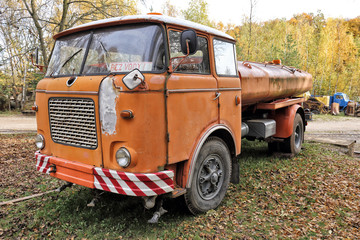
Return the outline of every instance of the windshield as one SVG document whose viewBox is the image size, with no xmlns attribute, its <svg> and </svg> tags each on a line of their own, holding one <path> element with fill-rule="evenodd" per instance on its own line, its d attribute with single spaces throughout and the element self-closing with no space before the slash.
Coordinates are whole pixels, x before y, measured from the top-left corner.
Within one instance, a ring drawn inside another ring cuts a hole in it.
<svg viewBox="0 0 360 240">
<path fill-rule="evenodd" d="M 142 25 L 130 25 L 99 29 L 89 32 L 75 34 L 57 39 L 46 75 L 51 76 L 105 74 L 112 72 L 128 72 L 136 68 L 144 72 L 161 71 L 165 69 L 165 50 L 163 33 L 159 25 L 140 24 Z"/>
<path fill-rule="evenodd" d="M 48 76 L 65 75 L 72 75 L 80 73 L 81 64 L 85 54 L 85 50 L 89 39 L 89 34 L 85 35 L 86 34 L 75 34 L 77 35 L 68 36 L 56 41 L 55 45 L 46 75 Z"/>
</svg>

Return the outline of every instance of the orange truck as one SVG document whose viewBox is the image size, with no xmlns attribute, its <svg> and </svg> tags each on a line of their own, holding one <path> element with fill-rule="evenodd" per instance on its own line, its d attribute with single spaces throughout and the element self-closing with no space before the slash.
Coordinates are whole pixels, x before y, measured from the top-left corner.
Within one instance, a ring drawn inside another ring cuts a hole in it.
<svg viewBox="0 0 360 240">
<path fill-rule="evenodd" d="M 217 207 L 224 197 L 230 182 L 236 183 L 239 179 L 239 167 L 237 159 L 241 152 L 241 138 L 266 140 L 270 150 L 296 154 L 301 150 L 306 122 L 301 98 L 292 97 L 309 90 L 312 86 L 312 75 L 298 69 L 284 66 L 278 61 L 264 63 L 240 62 L 236 61 L 235 40 L 230 36 L 217 30 L 192 22 L 160 15 L 128 16 L 96 21 L 66 30 L 54 36 L 55 43 L 45 77 L 37 84 L 35 105 L 37 124 L 36 146 L 39 150 L 35 153 L 37 170 L 68 182 L 91 188 L 125 195 L 142 197 L 146 208 L 152 208 L 162 197 L 177 197 L 183 195 L 190 211 L 196 215 Z"/>
</svg>

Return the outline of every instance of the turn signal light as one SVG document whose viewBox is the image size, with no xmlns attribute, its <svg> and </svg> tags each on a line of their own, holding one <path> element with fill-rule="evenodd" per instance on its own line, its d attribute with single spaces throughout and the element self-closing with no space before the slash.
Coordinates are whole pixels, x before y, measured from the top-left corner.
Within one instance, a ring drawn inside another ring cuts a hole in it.
<svg viewBox="0 0 360 240">
<path fill-rule="evenodd" d="M 237 96 L 235 98 L 235 104 L 238 105 L 240 104 L 240 98 L 241 97 Z"/>
<path fill-rule="evenodd" d="M 121 117 L 125 119 L 130 119 L 134 118 L 134 115 L 132 111 L 130 110 L 123 110 L 120 114 Z"/>
<path fill-rule="evenodd" d="M 34 106 L 33 105 L 31 109 L 36 112 L 38 111 L 38 107 L 39 106 L 35 105 Z"/>
</svg>

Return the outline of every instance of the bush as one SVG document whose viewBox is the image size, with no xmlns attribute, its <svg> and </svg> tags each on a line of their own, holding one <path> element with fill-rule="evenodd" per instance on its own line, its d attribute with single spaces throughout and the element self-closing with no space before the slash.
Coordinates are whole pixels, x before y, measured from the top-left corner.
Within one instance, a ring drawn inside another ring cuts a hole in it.
<svg viewBox="0 0 360 240">
<path fill-rule="evenodd" d="M 7 109 L 8 105 L 8 100 L 6 96 L 1 93 L 0 94 L 0 111 L 3 111 Z"/>
</svg>

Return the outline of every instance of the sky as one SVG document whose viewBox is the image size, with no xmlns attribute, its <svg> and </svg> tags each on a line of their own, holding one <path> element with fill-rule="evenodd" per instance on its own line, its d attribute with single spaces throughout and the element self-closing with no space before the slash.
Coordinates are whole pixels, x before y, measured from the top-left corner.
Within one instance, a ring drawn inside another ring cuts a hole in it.
<svg viewBox="0 0 360 240">
<path fill-rule="evenodd" d="M 319 9 L 325 16 L 325 18 L 346 18 L 351 19 L 360 16 L 360 0 L 257 0 L 257 1 L 254 11 L 255 20 L 258 22 L 279 18 L 285 18 L 288 20 L 295 14 L 304 13 L 314 13 L 316 14 Z M 250 6 L 250 0 L 207 0 L 208 6 L 208 11 L 210 19 L 216 22 L 230 23 L 239 25 L 243 22 L 244 16 L 249 16 Z M 143 14 L 148 13 L 151 5 L 154 12 L 161 12 L 163 5 L 166 0 L 145 0 L 146 4 L 146 8 L 141 2 L 139 5 Z M 171 4 L 176 6 L 178 10 L 183 10 L 187 8 L 191 0 L 170 0 Z"/>
</svg>

